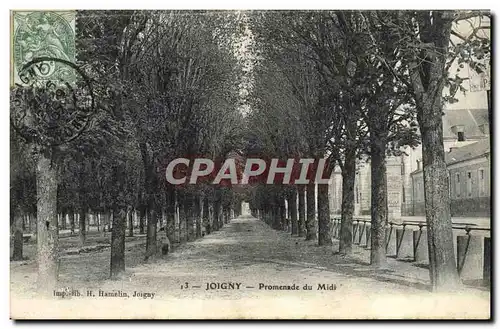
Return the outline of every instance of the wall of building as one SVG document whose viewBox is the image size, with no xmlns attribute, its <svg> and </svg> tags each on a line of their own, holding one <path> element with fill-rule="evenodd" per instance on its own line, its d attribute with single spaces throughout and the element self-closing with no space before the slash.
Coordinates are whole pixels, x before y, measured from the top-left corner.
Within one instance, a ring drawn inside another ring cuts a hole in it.
<svg viewBox="0 0 500 329">
<path fill-rule="evenodd" d="M 368 162 L 360 168 L 359 173 L 359 181 L 361 186 L 360 195 L 361 196 L 360 201 L 360 215 L 371 215 L 371 168 Z"/>
<path fill-rule="evenodd" d="M 341 214 L 342 192 L 342 178 L 340 170 L 337 166 L 331 175 L 330 182 L 329 198 L 330 200 L 330 214 Z"/>
<path fill-rule="evenodd" d="M 452 215 L 469 216 L 490 216 L 490 163 L 489 156 L 482 156 L 482 157 L 466 161 L 448 166 L 450 181 L 450 185 L 451 207 Z"/>
<path fill-rule="evenodd" d="M 459 91 L 454 95 L 458 102 L 444 104 L 443 127 L 443 140 L 445 152 L 449 152 L 453 148 L 459 148 L 488 137 L 488 133 L 483 131 L 480 126 L 488 122 L 488 99 L 487 94 L 488 84 L 481 85 L 480 81 L 484 81 L 485 76 L 479 76 L 467 67 L 461 68 L 457 60 L 450 67 L 449 72 L 451 76 L 458 75 L 465 79 L 462 86 L 465 88 L 465 92 Z M 423 191 L 423 181 L 422 172 L 417 171 L 422 168 L 422 148 L 420 144 L 415 148 L 406 147 L 403 151 L 405 154 L 399 158 L 399 169 L 393 159 L 388 159 L 388 164 L 395 165 L 388 172 L 388 198 L 389 208 L 392 204 L 392 216 L 398 215 L 396 209 L 399 203 L 400 216 L 417 215 L 423 215 L 425 210 Z M 464 172 L 460 187 L 461 191 L 467 191 L 467 184 L 465 180 L 467 170 L 471 171 L 472 189 L 470 195 L 455 197 L 451 194 L 452 215 L 459 215 L 468 216 L 473 213 L 482 216 L 489 212 L 490 179 L 489 174 L 489 161 L 483 175 L 486 188 L 485 195 L 479 193 L 479 176 L 477 164 L 468 163 L 469 169 L 461 168 Z M 360 166 L 356 181 L 356 186 L 358 190 L 359 203 L 355 203 L 355 214 L 370 215 L 371 182 L 370 177 L 370 165 L 368 161 L 365 166 Z M 454 25 L 454 31 L 463 36 L 468 36 L 474 27 L 489 25 L 489 18 L 474 18 L 472 24 L 467 20 Z M 339 171 L 332 183 L 336 184 L 331 190 L 331 209 L 332 213 L 341 213 L 341 176 Z M 459 141 L 454 126 L 463 125 L 465 136 L 465 141 Z M 490 38 L 489 29 L 482 29 L 483 37 Z M 449 167 L 451 175 L 459 169 L 455 164 Z M 462 41 L 453 35 L 452 40 L 456 44 Z M 450 92 L 445 88 L 442 94 L 446 95 Z M 402 171 L 400 176 L 396 175 L 398 170 Z M 489 77 L 488 71 L 485 77 Z"/>
<path fill-rule="evenodd" d="M 448 168 L 451 208 L 451 214 L 455 217 L 485 217 L 490 216 L 490 157 L 486 155 L 479 158 L 471 159 L 458 163 L 449 165 Z M 420 216 L 425 214 L 424 194 L 423 185 L 423 173 L 420 171 L 412 174 L 413 193 L 414 201 L 410 211 L 410 215 Z"/>
<path fill-rule="evenodd" d="M 401 157 L 387 157 L 387 175 L 388 209 L 390 219 L 397 219 L 401 217 L 401 213 L 403 189 L 403 183 Z M 356 174 L 354 190 L 354 216 L 371 215 L 371 167 L 369 161 L 363 160 L 356 165 L 358 170 Z M 342 193 L 342 177 L 339 168 L 336 168 L 331 177 L 330 182 L 330 211 L 332 215 L 341 213 Z"/>
<path fill-rule="evenodd" d="M 421 216 L 425 214 L 425 203 L 424 199 L 423 178 L 423 171 L 419 171 L 411 174 L 411 186 L 412 200 L 411 204 L 407 205 L 406 215 L 411 216 Z"/>
<path fill-rule="evenodd" d="M 462 162 L 448 166 L 450 181 L 450 192 L 453 199 L 488 197 L 490 196 L 490 165 L 488 156 L 482 156 L 482 157 Z"/>
</svg>

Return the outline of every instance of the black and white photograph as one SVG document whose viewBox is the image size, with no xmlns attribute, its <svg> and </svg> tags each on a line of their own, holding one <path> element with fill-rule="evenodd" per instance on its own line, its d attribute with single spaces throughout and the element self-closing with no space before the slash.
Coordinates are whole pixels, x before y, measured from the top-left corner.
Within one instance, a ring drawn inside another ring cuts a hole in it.
<svg viewBox="0 0 500 329">
<path fill-rule="evenodd" d="M 221 320 L 264 319 L 268 320 L 491 319 L 493 179 L 492 162 L 493 105 L 491 91 L 492 13 L 488 10 L 415 10 L 127 9 L 40 10 L 10 9 L 9 127 L 10 187 L 9 313 L 12 320 L 58 319 Z"/>
</svg>

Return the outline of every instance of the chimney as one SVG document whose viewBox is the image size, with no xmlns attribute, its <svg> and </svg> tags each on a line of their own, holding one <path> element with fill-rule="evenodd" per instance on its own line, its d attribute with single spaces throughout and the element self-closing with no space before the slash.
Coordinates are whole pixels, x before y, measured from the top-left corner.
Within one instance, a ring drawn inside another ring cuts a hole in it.
<svg viewBox="0 0 500 329">
<path fill-rule="evenodd" d="M 482 133 L 486 135 L 489 135 L 490 131 L 489 130 L 489 123 L 484 123 L 480 125 L 479 124 L 479 128 Z"/>
<path fill-rule="evenodd" d="M 458 142 L 465 141 L 465 136 L 464 129 L 465 129 L 464 125 L 456 125 L 451 127 L 452 132 L 457 135 Z"/>
<path fill-rule="evenodd" d="M 465 125 L 455 125 L 451 127 L 452 132 L 455 134 L 457 134 L 459 132 L 464 132 L 465 127 L 463 126 Z"/>
</svg>

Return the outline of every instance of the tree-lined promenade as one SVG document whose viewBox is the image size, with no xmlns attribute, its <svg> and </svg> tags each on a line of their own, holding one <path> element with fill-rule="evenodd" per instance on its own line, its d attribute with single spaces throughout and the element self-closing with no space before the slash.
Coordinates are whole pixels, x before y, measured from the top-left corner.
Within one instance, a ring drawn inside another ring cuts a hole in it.
<svg viewBox="0 0 500 329">
<path fill-rule="evenodd" d="M 71 317 L 76 307 L 81 314 L 90 314 L 94 317 L 131 319 L 141 317 L 174 319 L 181 318 L 225 318 L 320 319 L 398 318 L 407 317 L 430 318 L 448 317 L 469 318 L 484 318 L 488 316 L 489 292 L 468 288 L 452 297 L 430 293 L 428 270 L 389 258 L 387 270 L 381 271 L 365 266 L 369 260 L 369 251 L 354 246 L 355 255 L 348 258 L 332 254 L 331 246 L 318 246 L 315 241 L 308 241 L 283 231 L 271 230 L 268 225 L 258 219 L 243 215 L 233 219 L 220 230 L 197 240 L 180 245 L 172 254 L 153 263 L 143 263 L 143 245 L 136 244 L 143 238 L 127 237 L 126 280 L 107 280 L 109 265 L 109 252 L 84 253 L 62 256 L 60 268 L 60 287 L 72 287 L 69 291 L 57 289 L 58 294 L 66 293 L 74 295 L 41 302 L 31 300 L 36 286 L 36 266 L 35 262 L 13 263 L 11 271 L 11 291 L 17 298 L 12 298 L 11 305 L 18 316 L 36 314 L 43 318 Z M 35 246 L 29 245 L 26 249 L 28 256 L 34 255 Z M 147 298 L 133 296 L 135 292 L 150 293 Z M 85 296 L 89 289 L 96 297 Z M 61 239 L 66 243 L 75 237 Z"/>
<path fill-rule="evenodd" d="M 354 209 L 354 183 L 357 163 L 363 155 L 371 160 L 371 240 L 370 263 L 374 268 L 386 268 L 385 236 L 387 219 L 386 155 L 400 154 L 405 146 L 423 145 L 424 182 L 429 246 L 430 282 L 434 290 L 453 289 L 460 285 L 453 253 L 449 192 L 442 136 L 442 114 L 444 102 L 451 102 L 464 81 L 448 69 L 455 61 L 478 71 L 484 70 L 489 59 L 490 43 L 476 28 L 457 42 L 450 42 L 457 23 L 487 15 L 481 12 L 431 11 L 263 11 L 241 12 L 219 11 L 78 11 L 76 15 L 76 65 L 91 87 L 96 113 L 74 138 L 60 142 L 52 128 L 67 118 L 53 109 L 67 108 L 68 100 L 50 89 L 15 87 L 11 92 L 11 222 L 14 229 L 13 260 L 22 259 L 23 217 L 36 221 L 39 289 L 51 291 L 58 283 L 59 231 L 69 223 L 71 232 L 78 232 L 80 245 L 86 246 L 87 217 L 98 218 L 99 231 L 111 230 L 110 277 L 119 280 L 125 270 L 126 236 L 134 236 L 133 213 L 139 214 L 139 233 L 146 235 L 144 262 L 160 257 L 167 240 L 173 241 L 176 229 L 189 242 L 220 229 L 233 215 L 241 214 L 241 201 L 249 201 L 252 214 L 279 230 L 290 222 L 292 235 L 315 241 L 321 246 L 332 243 L 327 179 L 336 165 L 342 170 L 342 223 L 338 252 L 344 256 L 352 256 L 352 225 Z M 284 165 L 286 161 L 314 163 L 306 178 L 321 176 L 316 187 L 312 178 L 308 184 L 261 184 L 255 181 L 245 186 L 224 176 L 224 183 L 214 183 L 215 176 L 192 185 L 184 170 L 192 168 L 194 162 L 188 163 L 177 173 L 186 180 L 176 185 L 167 179 L 167 167 L 175 159 L 209 158 L 215 168 L 223 168 L 228 159 L 234 159 L 235 166 L 248 158 L 277 159 Z"/>
<path fill-rule="evenodd" d="M 338 11 L 332 12 L 254 12 L 251 21 L 258 56 L 255 73 L 255 86 L 252 91 L 254 109 L 250 114 L 251 129 L 246 154 L 267 154 L 271 156 L 329 159 L 330 173 L 336 164 L 342 172 L 342 202 L 339 252 L 344 255 L 352 255 L 355 174 L 358 159 L 367 155 L 371 164 L 371 266 L 382 268 L 386 266 L 387 185 L 386 178 L 386 155 L 399 155 L 405 146 L 414 147 L 421 142 L 423 147 L 423 169 L 431 285 L 434 290 L 454 290 L 459 284 L 453 248 L 448 179 L 444 157 L 442 115 L 444 103 L 455 101 L 454 96 L 458 90 L 464 91 L 462 78 L 450 69 L 456 62 L 460 68 L 468 66 L 481 73 L 489 63 L 490 41 L 482 33 L 490 27 L 478 18 L 467 36 L 457 32 L 458 25 L 472 18 L 483 17 L 484 13 L 476 12 L 432 11 Z M 252 211 L 277 228 L 289 217 L 293 234 L 317 240 L 319 245 L 331 244 L 330 214 L 327 183 L 316 185 L 305 186 L 258 186 L 253 190 Z M 285 214 L 285 198 L 292 206 L 290 215 Z M 294 207 L 298 194 L 298 210 Z M 317 201 L 317 222 L 315 217 Z"/>
<path fill-rule="evenodd" d="M 110 276 L 118 278 L 125 268 L 124 236 L 134 234 L 131 229 L 127 234 L 125 222 L 132 220 L 132 213 L 136 211 L 140 218 L 139 232 L 147 235 L 145 260 L 157 256 L 158 223 L 165 213 L 164 234 L 173 241 L 175 212 L 179 212 L 181 229 L 189 241 L 201 237 L 201 225 L 207 226 L 207 232 L 218 230 L 229 218 L 231 208 L 237 210 L 238 198 L 229 187 L 205 184 L 176 187 L 165 182 L 165 166 L 172 159 L 192 154 L 206 155 L 212 159 L 224 159 L 240 140 L 242 115 L 238 109 L 238 87 L 242 78 L 241 65 L 235 55 L 240 30 L 236 13 L 120 11 L 78 11 L 76 15 L 76 62 L 93 85 L 96 112 L 86 130 L 77 139 L 57 146 L 48 138 L 38 138 L 44 134 L 50 136 L 46 122 L 52 118 L 33 114 L 33 120 L 16 121 L 18 112 L 24 111 L 35 114 L 35 109 L 43 100 L 29 101 L 29 88 L 17 88 L 12 92 L 11 167 L 11 218 L 21 218 L 27 214 L 37 222 L 38 262 L 38 279 L 41 289 L 51 289 L 57 282 L 58 218 L 69 216 L 72 229 L 78 227 L 81 245 L 86 243 L 86 218 L 91 214 L 101 219 L 100 230 L 111 230 L 111 261 Z M 14 250 L 15 258 L 22 258 L 22 251 Z M 13 243 L 19 249 L 23 244 Z M 50 91 L 36 90 L 42 94 Z"/>
</svg>

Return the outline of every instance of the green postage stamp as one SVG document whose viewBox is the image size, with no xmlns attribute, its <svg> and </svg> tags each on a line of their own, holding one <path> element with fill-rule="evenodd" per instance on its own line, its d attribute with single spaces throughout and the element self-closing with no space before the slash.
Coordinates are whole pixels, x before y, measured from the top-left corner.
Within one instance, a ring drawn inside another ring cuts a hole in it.
<svg viewBox="0 0 500 329">
<path fill-rule="evenodd" d="M 75 11 L 11 11 L 11 84 L 26 85 L 29 79 L 24 76 L 22 71 L 24 66 L 29 63 L 38 58 L 54 58 L 63 60 L 74 63 L 75 59 Z M 53 61 L 46 61 L 48 65 L 44 65 L 35 67 L 35 73 L 38 80 L 71 82 L 75 80 L 75 76 L 74 72 L 61 62 Z"/>
</svg>

